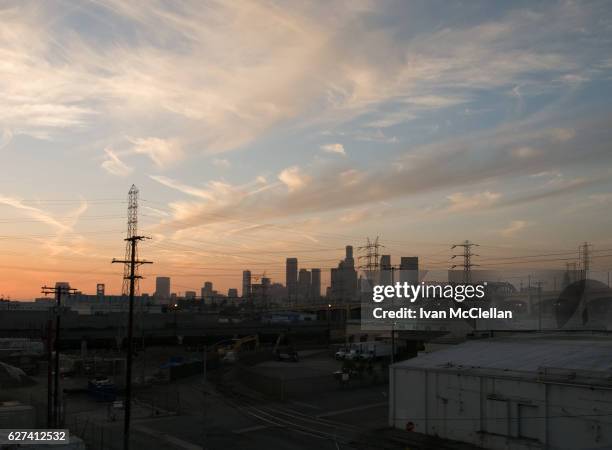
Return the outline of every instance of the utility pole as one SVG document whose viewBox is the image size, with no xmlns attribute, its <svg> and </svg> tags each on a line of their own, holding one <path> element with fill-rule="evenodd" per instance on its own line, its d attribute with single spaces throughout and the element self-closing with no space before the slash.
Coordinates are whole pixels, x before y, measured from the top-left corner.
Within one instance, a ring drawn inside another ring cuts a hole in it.
<svg viewBox="0 0 612 450">
<path fill-rule="evenodd" d="M 128 325 L 127 336 L 126 371 L 124 414 L 124 427 L 123 446 L 124 450 L 129 450 L 130 438 L 129 434 L 130 430 L 131 402 L 132 374 L 133 342 L 133 326 L 134 298 L 137 280 L 143 278 L 137 274 L 137 269 L 140 265 L 147 264 L 152 264 L 152 262 L 137 259 L 137 246 L 138 242 L 149 238 L 137 235 L 137 219 L 138 197 L 138 190 L 135 185 L 132 185 L 128 197 L 128 234 L 126 240 L 126 258 L 123 260 L 112 259 L 112 263 L 120 263 L 124 264 L 124 277 L 123 292 L 126 293 L 126 286 L 129 297 Z"/>
<path fill-rule="evenodd" d="M 536 282 L 538 298 L 538 331 L 541 332 L 542 330 L 542 286 L 544 282 L 540 280 L 536 281 Z"/>
<path fill-rule="evenodd" d="M 207 440 L 206 429 L 207 424 L 206 417 L 206 411 L 207 381 L 207 354 L 208 352 L 206 344 L 204 344 L 203 349 L 203 385 L 202 392 L 203 398 L 202 419 L 202 433 L 203 443 L 202 448 L 205 449 Z"/>
<path fill-rule="evenodd" d="M 53 322 L 50 317 L 47 322 L 47 343 L 46 341 L 47 351 L 47 428 L 52 428 L 53 424 L 53 371 L 52 367 L 53 337 Z"/>
<path fill-rule="evenodd" d="M 463 264 L 453 264 L 450 269 L 454 269 L 458 267 L 462 267 L 464 274 L 464 283 L 471 283 L 471 268 L 479 265 L 472 263 L 472 258 L 479 255 L 472 253 L 472 247 L 480 246 L 467 240 L 460 244 L 454 244 L 451 248 L 452 250 L 459 247 L 463 247 L 463 252 L 460 254 L 452 254 L 451 259 L 458 257 L 463 257 Z"/>
<path fill-rule="evenodd" d="M 392 322 L 391 335 L 391 344 L 392 348 L 391 355 L 391 364 L 394 364 L 395 362 L 396 345 L 395 340 L 395 322 L 396 321 Z"/>
<path fill-rule="evenodd" d="M 48 416 L 50 415 L 53 426 L 57 428 L 61 426 L 60 413 L 60 402 L 59 374 L 60 360 L 60 336 L 62 308 L 61 303 L 62 293 L 69 295 L 77 291 L 66 284 L 56 283 L 55 287 L 42 286 L 41 292 L 46 295 L 53 293 L 57 302 L 54 308 L 55 320 L 55 331 L 54 348 L 55 352 L 53 386 L 52 393 L 47 395 L 48 401 L 53 398 L 53 404 L 52 413 L 49 415 L 49 409 L 51 409 L 48 404 Z M 48 373 L 48 391 L 51 386 L 49 382 L 50 377 Z M 52 337 L 49 331 L 49 339 Z M 48 356 L 49 363 L 51 358 Z"/>
</svg>

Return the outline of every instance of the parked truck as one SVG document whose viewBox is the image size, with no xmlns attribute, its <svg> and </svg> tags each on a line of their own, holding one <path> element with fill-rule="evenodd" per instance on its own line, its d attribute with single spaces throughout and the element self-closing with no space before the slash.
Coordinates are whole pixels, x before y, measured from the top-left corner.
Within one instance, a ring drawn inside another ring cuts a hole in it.
<svg viewBox="0 0 612 450">
<path fill-rule="evenodd" d="M 363 360 L 376 359 L 389 356 L 391 355 L 392 349 L 391 344 L 380 341 L 372 341 L 370 342 L 365 342 L 351 343 L 346 347 L 338 350 L 335 355 L 336 359 L 343 360 Z"/>
<path fill-rule="evenodd" d="M 362 343 L 361 351 L 360 350 L 359 358 L 363 360 L 373 359 L 377 359 L 385 357 L 391 356 L 392 351 L 392 347 L 390 343 L 383 342 L 379 341 L 369 342 Z"/>
</svg>

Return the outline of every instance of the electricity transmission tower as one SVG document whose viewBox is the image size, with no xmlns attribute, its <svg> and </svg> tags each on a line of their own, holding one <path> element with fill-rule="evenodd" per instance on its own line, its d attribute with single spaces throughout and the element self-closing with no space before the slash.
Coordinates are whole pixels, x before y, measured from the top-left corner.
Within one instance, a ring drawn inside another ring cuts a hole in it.
<svg viewBox="0 0 612 450">
<path fill-rule="evenodd" d="M 138 189 L 133 184 L 128 195 L 128 225 L 127 230 L 125 260 L 112 259 L 112 263 L 120 263 L 124 264 L 123 288 L 123 293 L 129 295 L 129 304 L 127 334 L 126 369 L 125 395 L 124 410 L 124 427 L 123 446 L 124 450 L 129 450 L 129 440 L 131 407 L 132 362 L 133 352 L 133 321 L 134 299 L 135 292 L 138 280 L 142 278 L 138 273 L 138 266 L 145 264 L 152 264 L 152 262 L 138 259 L 137 245 L 139 241 L 150 238 L 137 235 Z"/>
<path fill-rule="evenodd" d="M 374 284 L 374 276 L 377 272 L 379 268 L 380 254 L 380 249 L 384 247 L 383 245 L 379 243 L 379 237 L 377 236 L 373 241 L 368 237 L 366 241 L 366 245 L 358 247 L 358 251 L 366 253 L 358 257 L 359 261 L 365 261 L 359 265 L 359 269 L 363 269 L 370 284 Z"/>
<path fill-rule="evenodd" d="M 61 302 L 63 294 L 69 295 L 77 290 L 69 287 L 66 283 L 57 283 L 55 287 L 43 286 L 41 292 L 46 295 L 51 294 L 55 294 L 56 304 L 54 308 L 55 322 L 55 329 L 54 346 L 55 354 L 53 384 L 53 388 L 51 384 L 51 355 L 48 353 L 48 360 L 47 413 L 47 419 L 49 427 L 54 427 L 59 428 L 61 425 L 60 402 L 59 376 L 60 360 L 60 341 L 61 319 L 62 309 Z M 47 326 L 48 338 L 48 352 L 50 352 L 51 347 L 50 343 L 52 326 Z"/>
<path fill-rule="evenodd" d="M 130 262 L 132 249 L 132 244 L 129 239 L 137 236 L 138 208 L 138 196 L 139 192 L 136 186 L 132 185 L 128 193 L 127 239 L 126 239 L 124 272 L 122 292 L 123 295 L 129 295 L 130 287 L 130 276 L 131 266 Z M 138 282 L 137 279 L 135 283 L 136 291 L 138 291 Z M 135 275 L 138 275 L 138 266 L 135 269 Z M 137 249 L 136 250 L 136 260 L 138 256 Z"/>
<path fill-rule="evenodd" d="M 453 254 L 451 259 L 458 257 L 463 257 L 463 264 L 454 264 L 451 266 L 451 270 L 462 266 L 464 275 L 464 283 L 471 283 L 471 268 L 479 265 L 472 262 L 472 258 L 479 255 L 472 253 L 472 247 L 480 246 L 467 240 L 460 244 L 456 244 L 452 245 L 451 249 L 453 250 L 456 248 L 461 247 L 463 248 L 463 252 L 459 254 Z"/>
</svg>

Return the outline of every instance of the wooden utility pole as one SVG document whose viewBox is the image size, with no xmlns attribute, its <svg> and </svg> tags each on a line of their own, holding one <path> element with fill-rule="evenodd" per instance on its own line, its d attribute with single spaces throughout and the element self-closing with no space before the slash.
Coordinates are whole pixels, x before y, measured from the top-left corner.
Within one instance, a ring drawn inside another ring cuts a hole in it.
<svg viewBox="0 0 612 450">
<path fill-rule="evenodd" d="M 60 363 L 60 340 L 61 320 L 62 308 L 61 304 L 62 294 L 69 295 L 77 290 L 61 283 L 57 283 L 55 287 L 43 286 L 41 292 L 46 295 L 51 293 L 55 294 L 56 304 L 54 308 L 55 320 L 55 330 L 54 348 L 55 352 L 54 369 L 54 379 L 52 393 L 47 392 L 48 403 L 52 397 L 53 403 L 52 414 L 49 413 L 49 404 L 48 407 L 48 420 L 51 415 L 51 422 L 55 428 L 61 427 L 60 400 L 59 375 Z M 48 372 L 48 391 L 51 387 L 49 381 L 50 375 Z M 47 338 L 51 339 L 51 332 Z M 52 359 L 48 356 L 48 362 Z"/>
<path fill-rule="evenodd" d="M 53 322 L 50 317 L 47 323 L 46 333 L 47 339 L 46 345 L 47 355 L 47 428 L 52 428 L 53 424 L 53 377 L 52 373 L 53 371 L 52 367 L 53 337 Z"/>
</svg>

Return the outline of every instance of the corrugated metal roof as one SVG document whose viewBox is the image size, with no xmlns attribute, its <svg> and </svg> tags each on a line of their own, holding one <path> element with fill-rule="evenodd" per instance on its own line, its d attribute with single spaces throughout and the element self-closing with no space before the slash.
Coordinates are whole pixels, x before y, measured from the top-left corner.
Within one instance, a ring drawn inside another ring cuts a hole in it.
<svg viewBox="0 0 612 450">
<path fill-rule="evenodd" d="M 504 371 L 537 372 L 539 368 L 548 367 L 573 370 L 606 371 L 612 370 L 612 337 L 592 335 L 517 335 L 501 338 L 495 338 L 471 341 L 394 364 L 394 368 L 446 369 L 450 370 L 491 369 Z"/>
</svg>

